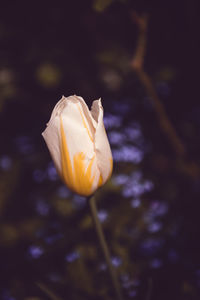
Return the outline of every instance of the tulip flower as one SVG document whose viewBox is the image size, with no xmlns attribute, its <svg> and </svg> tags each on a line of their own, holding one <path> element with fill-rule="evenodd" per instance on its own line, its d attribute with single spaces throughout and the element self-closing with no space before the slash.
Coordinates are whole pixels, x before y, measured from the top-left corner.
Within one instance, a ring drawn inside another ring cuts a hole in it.
<svg viewBox="0 0 200 300">
<path fill-rule="evenodd" d="M 48 147 L 58 173 L 69 188 L 76 193 L 84 196 L 88 196 L 92 194 L 108 180 L 112 172 L 112 166 L 113 162 L 110 147 L 105 130 L 103 120 L 103 108 L 100 99 L 94 101 L 90 111 L 82 97 L 75 96 L 64 97 L 58 102 L 53 110 L 51 117 L 44 132 L 42 134 Z"/>
</svg>

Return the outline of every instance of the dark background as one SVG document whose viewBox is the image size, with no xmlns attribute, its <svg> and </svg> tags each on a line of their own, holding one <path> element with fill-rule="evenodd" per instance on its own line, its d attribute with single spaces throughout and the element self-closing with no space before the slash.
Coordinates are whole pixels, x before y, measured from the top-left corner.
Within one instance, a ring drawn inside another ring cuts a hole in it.
<svg viewBox="0 0 200 300">
<path fill-rule="evenodd" d="M 163 299 L 199 299 L 200 273 L 200 215 L 200 145 L 199 62 L 199 13 L 197 0 L 169 1 L 99 0 L 72 1 L 5 1 L 1 4 L 0 19 L 0 192 L 0 300 L 84 299 L 115 299 L 113 290 L 95 232 L 86 200 L 70 192 L 57 176 L 46 146 L 41 136 L 53 108 L 62 95 L 68 96 L 75 94 L 82 96 L 90 107 L 94 99 L 102 98 L 105 114 L 105 122 L 114 158 L 114 169 L 112 179 L 96 194 L 99 214 L 110 249 L 113 264 L 117 272 L 125 299 Z M 144 67 L 175 131 L 184 146 L 185 154 L 179 155 L 164 132 L 150 96 L 130 64 L 137 47 L 138 27 L 133 18 L 134 13 L 141 15 L 148 13 L 147 42 Z"/>
</svg>

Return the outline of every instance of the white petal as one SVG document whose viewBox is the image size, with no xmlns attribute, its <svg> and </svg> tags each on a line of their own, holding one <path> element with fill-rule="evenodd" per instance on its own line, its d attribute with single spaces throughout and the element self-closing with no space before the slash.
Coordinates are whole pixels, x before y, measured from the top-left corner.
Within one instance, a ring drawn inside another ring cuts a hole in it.
<svg viewBox="0 0 200 300">
<path fill-rule="evenodd" d="M 65 106 L 60 115 L 61 119 L 62 118 L 64 130 L 71 156 L 74 156 L 77 152 L 82 152 L 86 153 L 88 159 L 92 158 L 94 154 L 94 138 L 95 132 L 92 124 L 90 115 L 85 115 L 85 111 L 83 111 L 83 107 L 78 97 L 74 96 L 70 96 L 72 97 L 64 98 L 68 100 L 67 101 Z"/>
<path fill-rule="evenodd" d="M 60 116 L 62 120 L 63 127 L 65 136 L 70 158 L 70 159 L 73 166 L 74 158 L 77 154 L 83 153 L 85 156 L 85 167 L 89 166 L 90 162 L 92 161 L 91 173 L 91 177 L 94 177 L 92 188 L 92 192 L 98 187 L 99 181 L 100 173 L 99 169 L 97 165 L 96 155 L 94 145 L 95 131 L 93 125 L 91 121 L 92 117 L 83 99 L 79 97 L 73 96 L 67 98 L 67 103 Z"/>
<path fill-rule="evenodd" d="M 56 116 L 60 116 L 60 115 L 66 104 L 67 100 L 67 97 L 66 99 L 63 95 L 62 98 L 58 101 L 53 110 L 49 121 L 47 124 L 47 127 L 51 121 L 53 121 Z"/>
<path fill-rule="evenodd" d="M 97 158 L 97 162 L 101 175 L 103 179 L 103 183 L 110 177 L 112 170 L 112 163 L 113 163 L 111 150 L 110 147 L 108 140 L 103 121 L 103 108 L 101 104 L 101 100 L 99 99 L 100 100 L 95 100 L 92 105 L 91 112 L 91 113 L 93 117 L 97 122 L 97 124 L 94 144 L 95 142 L 95 150 Z"/>
<path fill-rule="evenodd" d="M 83 112 L 88 121 L 91 128 L 95 129 L 97 125 L 97 122 L 93 117 L 89 109 L 88 108 L 88 107 L 82 97 L 78 96 L 73 96 L 75 97 L 79 100 L 83 110 Z"/>
<path fill-rule="evenodd" d="M 61 163 L 60 144 L 60 135 L 59 131 L 60 125 L 60 121 L 58 116 L 55 116 L 48 125 L 44 132 L 43 131 L 42 135 L 44 138 L 49 150 L 53 160 L 58 173 L 61 174 L 62 170 L 61 169 Z"/>
</svg>

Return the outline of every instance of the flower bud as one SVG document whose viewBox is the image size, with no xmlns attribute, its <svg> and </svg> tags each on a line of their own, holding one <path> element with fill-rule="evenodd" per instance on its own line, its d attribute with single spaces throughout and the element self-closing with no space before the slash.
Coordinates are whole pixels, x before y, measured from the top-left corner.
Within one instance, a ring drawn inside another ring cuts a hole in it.
<svg viewBox="0 0 200 300">
<path fill-rule="evenodd" d="M 76 193 L 84 196 L 88 196 L 94 193 L 97 188 L 104 184 L 111 175 L 113 162 L 110 147 L 105 130 L 103 120 L 103 109 L 100 99 L 94 101 L 90 111 L 82 98 L 74 95 L 66 98 L 63 96 L 61 100 L 57 103 L 53 111 L 49 122 L 46 129 L 42 134 L 48 147 L 58 173 L 69 188 Z"/>
</svg>

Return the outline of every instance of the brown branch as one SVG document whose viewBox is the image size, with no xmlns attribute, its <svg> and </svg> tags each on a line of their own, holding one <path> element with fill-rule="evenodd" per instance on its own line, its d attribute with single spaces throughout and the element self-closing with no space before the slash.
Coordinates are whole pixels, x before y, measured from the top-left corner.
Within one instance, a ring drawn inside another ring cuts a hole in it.
<svg viewBox="0 0 200 300">
<path fill-rule="evenodd" d="M 43 283 L 41 282 L 37 282 L 36 284 L 41 290 L 42 291 L 50 298 L 48 299 L 55 300 L 63 300 L 59 297 Z"/>
<path fill-rule="evenodd" d="M 167 115 L 164 107 L 158 96 L 151 79 L 149 75 L 145 71 L 143 66 L 146 49 L 147 35 L 147 31 L 148 19 L 147 15 L 139 16 L 135 11 L 132 15 L 133 21 L 137 24 L 139 32 L 137 45 L 136 48 L 135 53 L 131 62 L 131 66 L 133 70 L 145 88 L 147 94 L 150 98 L 154 107 L 160 126 L 164 133 L 167 137 L 176 154 L 180 157 L 184 157 L 186 152 L 185 147 L 180 139 L 177 134 L 172 124 Z"/>
</svg>

